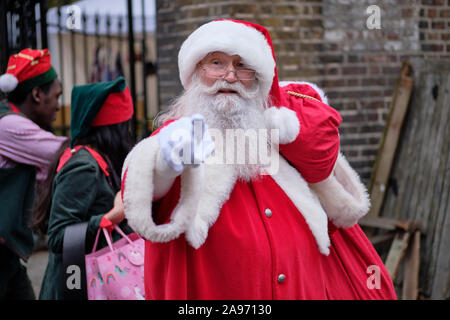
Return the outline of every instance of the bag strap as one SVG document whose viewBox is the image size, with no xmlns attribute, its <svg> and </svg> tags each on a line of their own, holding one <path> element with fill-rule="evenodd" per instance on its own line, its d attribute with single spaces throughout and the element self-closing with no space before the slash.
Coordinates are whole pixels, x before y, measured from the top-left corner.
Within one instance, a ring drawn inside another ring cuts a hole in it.
<svg viewBox="0 0 450 320">
<path fill-rule="evenodd" d="M 114 250 L 112 242 L 111 237 L 106 228 L 102 228 L 103 232 L 104 235 L 108 245 L 112 253 L 113 251 L 114 253 Z"/>
<path fill-rule="evenodd" d="M 92 251 L 90 252 L 93 253 L 96 251 L 96 250 L 98 243 L 101 229 L 103 228 L 99 227 L 97 232 L 93 247 Z"/>
<path fill-rule="evenodd" d="M 87 288 L 85 262 L 85 247 L 86 231 L 88 226 L 88 222 L 82 222 L 67 226 L 64 233 L 62 261 L 63 263 L 63 296 L 64 300 L 87 300 Z M 80 287 L 75 287 L 68 285 L 76 282 L 79 281 Z M 80 279 L 72 278 L 76 275 L 80 275 Z M 70 266 L 76 266 L 75 268 Z"/>
<path fill-rule="evenodd" d="M 98 231 L 97 232 L 94 244 L 91 253 L 93 253 L 96 251 L 99 239 L 100 233 L 101 229 L 102 230 L 111 252 L 114 252 L 114 249 L 110 234 L 108 232 L 106 228 L 99 227 Z M 129 244 L 134 245 L 133 241 L 120 229 L 118 225 L 114 225 L 114 229 L 124 238 L 126 239 Z"/>
<path fill-rule="evenodd" d="M 114 229 L 124 238 L 126 239 L 129 244 L 134 245 L 134 242 L 120 229 L 118 225 L 114 225 Z"/>
</svg>

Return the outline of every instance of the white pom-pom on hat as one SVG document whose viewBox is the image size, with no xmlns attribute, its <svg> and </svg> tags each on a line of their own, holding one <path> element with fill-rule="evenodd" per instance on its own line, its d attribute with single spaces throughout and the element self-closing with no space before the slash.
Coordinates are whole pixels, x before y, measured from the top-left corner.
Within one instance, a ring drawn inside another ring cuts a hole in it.
<svg viewBox="0 0 450 320">
<path fill-rule="evenodd" d="M 19 82 L 17 78 L 14 75 L 7 73 L 0 76 L 0 90 L 6 93 L 12 92 L 17 86 Z"/>
<path fill-rule="evenodd" d="M 275 107 L 270 107 L 264 111 L 264 121 L 266 125 L 267 129 L 279 129 L 279 144 L 287 144 L 293 142 L 298 136 L 300 132 L 300 123 L 296 114 L 294 111 L 284 107 L 279 108 Z"/>
</svg>

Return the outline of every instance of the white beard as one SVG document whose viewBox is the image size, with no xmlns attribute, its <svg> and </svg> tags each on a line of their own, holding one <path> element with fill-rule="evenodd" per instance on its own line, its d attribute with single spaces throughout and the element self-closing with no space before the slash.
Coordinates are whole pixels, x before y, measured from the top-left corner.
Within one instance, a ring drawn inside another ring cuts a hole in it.
<svg viewBox="0 0 450 320">
<path fill-rule="evenodd" d="M 181 117 L 191 116 L 195 114 L 200 114 L 204 117 L 210 132 L 220 132 L 224 138 L 224 144 L 226 152 L 233 150 L 235 159 L 240 155 L 245 155 L 245 159 L 244 163 L 237 161 L 230 163 L 224 159 L 218 165 L 233 166 L 236 177 L 243 180 L 248 181 L 260 175 L 262 169 L 268 165 L 251 160 L 249 154 L 257 154 L 258 142 L 261 146 L 261 141 L 252 143 L 251 139 L 248 139 L 246 144 L 239 143 L 235 143 L 235 139 L 226 139 L 227 133 L 232 129 L 253 130 L 266 129 L 263 116 L 263 112 L 268 104 L 265 98 L 261 96 L 259 86 L 255 85 L 251 88 L 247 89 L 239 82 L 231 84 L 223 80 L 216 81 L 213 86 L 209 87 L 203 84 L 197 75 L 194 75 L 189 86 L 181 96 L 169 107 L 169 111 L 159 116 L 157 121 L 160 125 L 170 119 L 177 119 Z M 270 139 L 269 132 L 262 144 L 267 146 L 266 154 L 270 154 Z M 217 93 L 221 89 L 230 89 L 236 91 L 238 94 L 229 94 Z M 257 139 L 262 139 L 259 135 Z M 214 140 L 214 134 L 211 135 Z"/>
</svg>

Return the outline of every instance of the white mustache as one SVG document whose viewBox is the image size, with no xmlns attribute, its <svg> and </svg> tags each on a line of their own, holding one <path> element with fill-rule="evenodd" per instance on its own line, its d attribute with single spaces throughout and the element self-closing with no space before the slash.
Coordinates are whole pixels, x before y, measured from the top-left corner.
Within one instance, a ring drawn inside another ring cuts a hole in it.
<svg viewBox="0 0 450 320">
<path fill-rule="evenodd" d="M 252 86 L 252 88 L 245 88 L 241 82 L 229 83 L 224 80 L 217 80 L 213 85 L 209 87 L 207 86 L 203 86 L 204 92 L 209 95 L 213 95 L 217 94 L 220 90 L 232 90 L 236 92 L 243 98 L 247 99 L 251 99 L 255 97 L 258 91 L 257 85 Z"/>
</svg>

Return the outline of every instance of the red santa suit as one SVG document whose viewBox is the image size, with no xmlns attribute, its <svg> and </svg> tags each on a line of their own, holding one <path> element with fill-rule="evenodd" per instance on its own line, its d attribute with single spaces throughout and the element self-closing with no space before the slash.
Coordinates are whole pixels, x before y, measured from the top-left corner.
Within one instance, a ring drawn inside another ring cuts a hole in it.
<svg viewBox="0 0 450 320">
<path fill-rule="evenodd" d="M 278 170 L 247 182 L 237 179 L 232 168 L 226 165 L 201 165 L 196 168 L 186 168 L 162 199 L 153 200 L 154 187 L 153 182 L 157 156 L 160 151 L 156 132 L 136 146 L 125 161 L 123 179 L 123 196 L 125 211 L 130 226 L 146 239 L 145 266 L 146 299 L 395 299 L 392 282 L 379 257 L 357 224 L 358 219 L 369 211 L 369 202 L 365 187 L 339 150 L 338 126 L 342 120 L 338 112 L 321 101 L 325 96 L 312 85 L 303 83 L 279 84 L 274 66 L 273 49 L 266 29 L 253 24 L 226 20 L 212 22 L 194 32 L 183 45 L 179 55 L 185 54 L 195 60 L 196 55 L 201 58 L 211 51 L 223 51 L 229 54 L 238 54 L 245 60 L 248 54 L 253 58 L 255 50 L 247 52 L 241 43 L 237 45 L 240 50 L 231 52 L 225 48 L 234 48 L 236 38 L 224 40 L 234 42 L 199 48 L 194 40 L 211 32 L 216 42 L 223 33 L 242 31 L 245 43 L 245 33 L 249 32 L 249 39 L 255 39 L 255 32 L 263 35 L 265 56 L 259 58 L 273 73 L 262 71 L 261 84 L 267 88 L 274 106 L 265 111 L 266 126 L 280 129 Z M 378 268 L 380 281 L 376 288 L 368 283 L 371 274 L 366 271 L 371 265 Z M 191 69 L 179 58 L 181 83 L 185 86 Z M 261 43 L 251 43 L 253 49 Z"/>
</svg>

